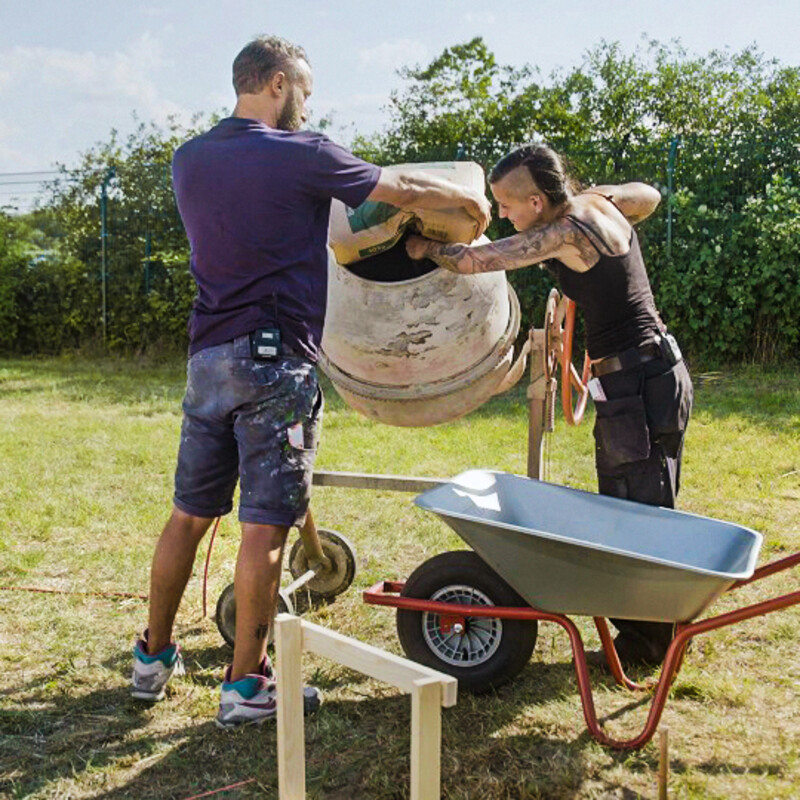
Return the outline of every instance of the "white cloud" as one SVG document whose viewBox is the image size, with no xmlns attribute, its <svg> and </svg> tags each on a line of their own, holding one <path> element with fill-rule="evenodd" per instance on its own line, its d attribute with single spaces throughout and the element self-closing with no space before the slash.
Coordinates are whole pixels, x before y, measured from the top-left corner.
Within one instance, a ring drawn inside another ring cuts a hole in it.
<svg viewBox="0 0 800 800">
<path fill-rule="evenodd" d="M 49 168 L 54 162 L 67 163 L 99 141 L 106 141 L 112 127 L 125 137 L 134 127 L 133 112 L 139 120 L 163 125 L 170 116 L 185 124 L 191 121 L 192 114 L 160 89 L 158 81 L 169 74 L 174 67 L 158 36 L 146 32 L 122 47 L 106 52 L 51 47 L 18 45 L 0 52 L 0 106 L 5 120 L 13 121 L 14 130 L 4 130 L 0 136 L 0 172 Z M 175 91 L 174 83 L 170 82 L 168 91 Z"/>
<path fill-rule="evenodd" d="M 483 12 L 467 12 L 465 19 L 469 24 L 488 25 L 493 25 L 496 21 L 496 16 L 491 12 L 485 11 Z"/>
<path fill-rule="evenodd" d="M 144 16 L 153 17 L 165 17 L 168 13 L 168 9 L 164 7 L 154 6 L 141 6 L 140 11 Z"/>
<path fill-rule="evenodd" d="M 23 171 L 37 169 L 38 165 L 29 153 L 25 153 L 15 144 L 20 137 L 21 131 L 18 125 L 12 126 L 0 120 L 0 164 L 4 165 L 2 171 Z M 14 186 L 5 187 L 0 194 L 0 206 L 7 202 L 9 191 L 13 191 Z M 29 189 L 28 185 L 15 188 Z"/>
<path fill-rule="evenodd" d="M 218 111 L 222 109 L 232 110 L 234 104 L 236 100 L 233 90 L 228 92 L 212 91 L 204 95 L 203 107 Z"/>
<path fill-rule="evenodd" d="M 124 107 L 127 111 L 136 110 L 143 119 L 151 118 L 161 121 L 171 114 L 182 116 L 187 113 L 179 105 L 161 96 L 153 77 L 155 73 L 170 66 L 162 54 L 161 42 L 146 32 L 122 51 L 102 55 L 92 51 L 77 52 L 59 48 L 17 46 L 0 55 L 5 68 L 0 85 L 0 92 L 7 96 L 15 89 L 48 101 L 49 96 L 58 96 L 60 103 L 65 101 L 71 105 L 103 106 L 113 110 Z"/>
<path fill-rule="evenodd" d="M 355 93 L 334 100 L 331 104 L 334 108 L 339 110 L 362 109 L 373 109 L 388 101 L 388 92 L 375 92 L 373 93 Z"/>
<path fill-rule="evenodd" d="M 419 40 L 403 39 L 391 41 L 385 41 L 374 47 L 359 51 L 359 59 L 362 65 L 385 70 L 395 70 L 403 66 L 412 66 L 425 60 L 427 56 L 427 47 Z"/>
</svg>

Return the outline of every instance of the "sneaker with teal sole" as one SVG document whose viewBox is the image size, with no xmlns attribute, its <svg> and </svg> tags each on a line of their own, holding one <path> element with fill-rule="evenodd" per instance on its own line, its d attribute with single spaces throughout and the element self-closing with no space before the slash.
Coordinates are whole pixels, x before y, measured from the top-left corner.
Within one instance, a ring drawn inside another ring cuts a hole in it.
<svg viewBox="0 0 800 800">
<path fill-rule="evenodd" d="M 136 644 L 133 651 L 134 659 L 133 670 L 131 680 L 131 696 L 137 699 L 153 702 L 161 701 L 165 695 L 165 687 L 173 675 L 179 676 L 185 674 L 180 645 L 173 642 L 151 656 L 148 652 L 147 641 L 148 631 Z"/>
<path fill-rule="evenodd" d="M 215 722 L 219 728 L 230 729 L 245 725 L 258 725 L 276 716 L 277 710 L 277 692 L 274 672 L 266 658 L 261 665 L 258 674 L 249 674 L 236 681 L 231 681 L 231 667 L 227 669 L 225 679 L 222 685 L 219 709 Z M 309 714 L 314 713 L 319 707 L 322 701 L 320 692 L 314 687 L 303 687 L 304 713 Z"/>
</svg>

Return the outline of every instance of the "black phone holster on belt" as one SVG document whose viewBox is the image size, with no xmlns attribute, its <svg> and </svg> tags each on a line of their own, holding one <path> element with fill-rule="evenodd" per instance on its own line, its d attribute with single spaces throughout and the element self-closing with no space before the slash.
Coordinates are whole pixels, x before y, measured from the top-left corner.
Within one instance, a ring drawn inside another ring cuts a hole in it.
<svg viewBox="0 0 800 800">
<path fill-rule="evenodd" d="M 251 354 L 252 358 L 258 360 L 272 360 L 282 356 L 281 334 L 279 328 L 260 328 L 250 333 Z"/>
</svg>

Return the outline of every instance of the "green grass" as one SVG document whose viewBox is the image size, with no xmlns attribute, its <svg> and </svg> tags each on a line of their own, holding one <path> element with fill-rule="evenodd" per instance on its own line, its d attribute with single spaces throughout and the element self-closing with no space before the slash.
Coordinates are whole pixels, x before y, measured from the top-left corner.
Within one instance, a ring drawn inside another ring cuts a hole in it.
<svg viewBox="0 0 800 800">
<path fill-rule="evenodd" d="M 19 592 L 20 587 L 57 589 L 66 592 L 146 592 L 152 547 L 169 509 L 184 377 L 182 363 L 64 360 L 0 361 L 0 586 L 0 798 L 183 798 L 254 778 L 220 797 L 277 797 L 275 726 L 226 734 L 212 727 L 221 673 L 230 656 L 211 618 L 202 616 L 202 558 L 198 562 L 178 618 L 177 635 L 184 645 L 188 670 L 162 705 L 144 709 L 127 698 L 130 646 L 146 620 L 143 601 L 87 595 Z M 698 637 L 674 688 L 663 719 L 670 730 L 671 796 L 689 798 L 795 798 L 800 780 L 800 612 L 795 608 Z M 586 733 L 565 635 L 553 625 L 542 624 L 533 659 L 516 681 L 489 697 L 460 696 L 457 706 L 443 712 L 442 786 L 446 799 L 656 797 L 657 744 L 627 755 L 603 750 Z M 770 371 L 755 368 L 696 377 L 696 403 L 685 455 L 680 508 L 754 527 L 766 536 L 761 562 L 800 549 L 800 376 L 796 370 Z M 323 687 L 327 704 L 306 723 L 308 797 L 400 799 L 407 795 L 410 699 L 328 661 L 305 657 L 305 678 Z M 329 387 L 319 469 L 442 477 L 479 465 L 524 474 L 528 432 L 524 385 L 459 421 L 430 429 L 397 429 L 372 423 L 348 409 Z M 392 611 L 362 604 L 359 592 L 379 579 L 406 577 L 423 559 L 464 545 L 449 529 L 397 492 L 315 489 L 313 504 L 318 524 L 339 530 L 357 545 L 359 571 L 354 586 L 331 605 L 308 612 L 308 619 L 400 654 Z M 548 478 L 556 482 L 594 491 L 591 420 L 575 429 L 560 421 L 548 444 Z M 633 736 L 643 727 L 648 705 L 595 674 L 596 702 L 614 736 Z M 223 520 L 212 558 L 208 596 L 210 609 L 231 579 L 239 532 L 233 515 Z M 796 569 L 720 599 L 712 609 L 719 612 L 798 588 Z M 585 639 L 594 647 L 597 638 L 587 620 L 577 619 Z"/>
</svg>

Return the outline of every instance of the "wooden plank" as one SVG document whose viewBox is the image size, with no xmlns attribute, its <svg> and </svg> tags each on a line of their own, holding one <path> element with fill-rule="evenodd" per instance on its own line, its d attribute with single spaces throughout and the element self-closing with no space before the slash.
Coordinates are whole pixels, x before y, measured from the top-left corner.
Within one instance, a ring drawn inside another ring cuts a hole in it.
<svg viewBox="0 0 800 800">
<path fill-rule="evenodd" d="M 276 617 L 275 632 L 278 707 L 277 716 L 277 748 L 279 800 L 305 800 L 305 752 L 303 706 L 302 671 L 303 632 L 301 619 L 284 613 Z"/>
<path fill-rule="evenodd" d="M 344 636 L 338 633 L 302 620 L 303 648 L 307 651 L 311 651 L 363 674 L 389 684 L 407 693 L 412 693 L 416 682 L 421 679 L 432 679 L 442 684 L 441 705 L 445 707 L 455 706 L 457 699 L 457 680 L 453 677 L 359 641 Z"/>
<path fill-rule="evenodd" d="M 325 471 L 314 471 L 312 479 L 313 485 L 318 486 L 410 492 L 418 493 L 448 483 L 448 479 L 371 474 Z"/>
<path fill-rule="evenodd" d="M 441 758 L 441 714 L 442 690 L 440 682 L 435 678 L 429 677 L 415 680 L 412 693 L 411 739 L 410 800 L 440 800 L 441 778 L 440 772 Z"/>
</svg>

